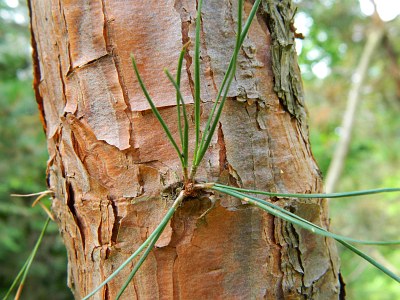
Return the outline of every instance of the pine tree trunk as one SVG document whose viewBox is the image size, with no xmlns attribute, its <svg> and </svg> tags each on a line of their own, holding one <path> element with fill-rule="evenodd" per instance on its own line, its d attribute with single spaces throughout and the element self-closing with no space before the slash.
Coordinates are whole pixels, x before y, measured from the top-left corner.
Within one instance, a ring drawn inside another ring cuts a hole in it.
<svg viewBox="0 0 400 300">
<path fill-rule="evenodd" d="M 82 298 L 97 286 L 136 250 L 157 225 L 171 204 L 173 193 L 167 187 L 179 181 L 182 176 L 177 156 L 149 108 L 134 76 L 129 54 L 134 53 L 144 81 L 174 135 L 178 137 L 174 90 L 163 73 L 164 66 L 175 73 L 179 51 L 184 43 L 194 39 L 196 0 L 103 1 L 97 0 L 30 0 L 35 81 L 34 87 L 48 141 L 48 186 L 54 191 L 53 210 L 68 252 L 69 272 L 68 283 L 76 299 Z M 218 201 L 215 208 L 202 218 L 198 217 L 211 205 L 208 198 L 187 200 L 182 204 L 154 249 L 124 294 L 125 299 L 339 299 L 341 291 L 338 259 L 335 246 L 331 240 L 315 236 L 232 198 L 214 195 Z M 201 166 L 198 179 L 272 191 L 309 193 L 321 191 L 321 177 L 310 149 L 300 77 L 293 47 L 294 35 L 291 24 L 293 9 L 290 1 L 264 1 L 243 45 L 239 58 L 238 68 L 217 133 Z M 204 0 L 202 16 L 202 117 L 205 121 L 233 50 L 237 7 L 236 1 Z M 326 200 L 270 199 L 276 203 L 324 227 L 328 227 Z M 182 89 L 190 112 L 193 87 L 193 42 L 187 54 Z M 114 299 L 134 263 L 101 290 L 93 299 Z M 245 3 L 245 15 L 251 10 L 251 1 Z"/>
</svg>

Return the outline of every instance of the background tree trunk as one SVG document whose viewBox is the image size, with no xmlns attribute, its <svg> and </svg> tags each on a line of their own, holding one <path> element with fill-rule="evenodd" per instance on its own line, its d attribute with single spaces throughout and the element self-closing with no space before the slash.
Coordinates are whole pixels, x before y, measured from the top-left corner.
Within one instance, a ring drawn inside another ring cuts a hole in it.
<svg viewBox="0 0 400 300">
<path fill-rule="evenodd" d="M 176 0 L 154 1 L 30 0 L 35 81 L 34 86 L 48 140 L 50 158 L 48 164 L 48 185 L 55 193 L 53 208 L 68 252 L 69 268 L 68 284 L 78 300 L 98 285 L 138 247 L 157 225 L 171 203 L 172 194 L 166 187 L 178 181 L 181 176 L 178 159 L 140 91 L 130 63 L 129 54 L 134 53 L 144 80 L 163 116 L 176 136 L 175 91 L 162 74 L 164 66 L 175 72 L 180 47 L 190 39 L 194 40 L 196 1 Z M 124 295 L 126 299 L 338 299 L 341 289 L 336 250 L 331 240 L 316 236 L 233 199 L 216 195 L 219 200 L 215 208 L 203 218 L 197 219 L 210 205 L 208 199 L 195 199 L 184 202 Z M 321 179 L 309 145 L 300 77 L 293 48 L 294 33 L 290 30 L 293 11 L 290 1 L 265 1 L 242 48 L 237 73 L 216 135 L 199 171 L 199 179 L 271 191 L 308 193 L 321 191 Z M 202 48 L 202 118 L 206 119 L 233 50 L 237 7 L 235 1 L 206 0 L 203 7 Z M 321 226 L 329 226 L 325 200 L 270 199 Z M 130 271 L 129 267 L 102 290 L 93 299 L 113 299 Z M 192 62 L 193 44 L 187 54 L 182 89 L 188 103 L 193 90 Z M 246 1 L 245 12 L 249 12 L 251 4 Z"/>
<path fill-rule="evenodd" d="M 368 33 L 367 41 L 357 66 L 352 77 L 352 81 L 347 99 L 346 109 L 343 115 L 343 119 L 340 128 L 340 136 L 334 153 L 328 169 L 325 181 L 325 189 L 326 193 L 334 193 L 335 191 L 345 165 L 346 158 L 351 144 L 353 128 L 357 110 L 361 99 L 361 92 L 368 70 L 371 61 L 374 53 L 377 47 L 383 38 L 385 29 L 383 21 L 379 22 L 375 21 L 374 26 Z"/>
</svg>

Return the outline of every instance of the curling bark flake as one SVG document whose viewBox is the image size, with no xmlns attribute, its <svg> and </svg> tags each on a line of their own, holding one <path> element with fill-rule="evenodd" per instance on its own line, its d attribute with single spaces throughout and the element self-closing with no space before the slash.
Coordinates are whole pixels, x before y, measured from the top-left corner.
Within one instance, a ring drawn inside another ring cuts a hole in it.
<svg viewBox="0 0 400 300">
<path fill-rule="evenodd" d="M 49 188 L 54 191 L 53 210 L 68 251 L 69 271 L 68 283 L 78 300 L 98 285 L 128 257 L 132 254 L 157 225 L 172 201 L 162 191 L 180 178 L 179 161 L 143 97 L 130 64 L 129 53 L 134 53 L 145 82 L 173 134 L 178 136 L 175 108 L 175 91 L 162 74 L 163 67 L 175 72 L 179 50 L 183 44 L 194 38 L 196 0 L 139 1 L 61 0 L 30 0 L 36 98 L 43 117 L 49 148 L 48 177 Z M 124 299 L 337 299 L 340 292 L 338 258 L 332 241 L 311 234 L 231 198 L 216 195 L 219 200 L 215 208 L 202 219 L 197 219 L 210 205 L 208 199 L 198 199 L 184 202 L 153 251 L 124 294 Z M 320 192 L 321 179 L 309 145 L 303 106 L 295 106 L 298 112 L 295 119 L 280 101 L 274 89 L 274 79 L 269 18 L 260 13 L 252 26 L 240 53 L 237 73 L 216 135 L 199 171 L 199 179 L 214 181 L 250 188 L 284 192 Z M 237 7 L 236 1 L 204 0 L 201 50 L 202 70 L 202 117 L 205 121 L 233 50 Z M 322 200 L 271 199 L 322 227 L 328 227 L 326 202 Z M 192 113 L 191 97 L 193 89 L 193 44 L 187 53 L 182 88 L 188 108 Z M 124 279 L 130 272 L 131 265 L 104 288 L 94 299 L 114 299 Z M 267 1 L 272 5 L 291 5 L 286 1 Z M 245 13 L 249 12 L 252 4 L 245 2 Z"/>
</svg>

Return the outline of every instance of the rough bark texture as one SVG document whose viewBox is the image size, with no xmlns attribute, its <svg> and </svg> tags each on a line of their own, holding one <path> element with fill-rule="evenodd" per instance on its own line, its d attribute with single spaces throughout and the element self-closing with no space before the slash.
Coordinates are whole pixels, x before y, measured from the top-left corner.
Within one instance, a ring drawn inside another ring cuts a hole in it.
<svg viewBox="0 0 400 300">
<path fill-rule="evenodd" d="M 194 36 L 196 0 L 139 1 L 63 0 L 30 0 L 36 97 L 44 122 L 50 156 L 48 164 L 48 185 L 55 192 L 53 207 L 68 252 L 69 268 L 68 283 L 77 299 L 81 298 L 98 285 L 127 258 L 154 229 L 171 203 L 171 195 L 161 190 L 181 178 L 177 157 L 145 101 L 131 67 L 129 53 L 134 53 L 145 82 L 162 114 L 176 137 L 175 91 L 161 73 L 164 66 L 174 72 L 180 47 Z M 216 195 L 219 199 L 215 208 L 202 219 L 197 219 L 210 205 L 208 199 L 194 199 L 183 203 L 152 253 L 124 294 L 125 299 L 338 299 L 340 292 L 338 258 L 332 241 L 316 236 L 233 199 Z M 291 3 L 287 1 L 266 1 L 254 22 L 240 54 L 238 68 L 218 130 L 199 172 L 200 179 L 272 191 L 309 193 L 321 191 L 321 179 L 309 145 L 299 72 L 293 51 L 281 51 L 279 47 L 293 48 L 293 44 L 276 44 L 276 23 L 287 29 L 290 24 Z M 202 16 L 202 116 L 205 120 L 228 63 L 234 43 L 237 1 L 205 0 Z M 325 200 L 270 199 L 322 227 L 328 226 Z M 188 104 L 193 90 L 192 44 L 187 54 L 182 88 Z M 124 279 L 130 272 L 129 267 L 92 299 L 114 299 Z M 284 63 L 290 62 L 290 71 L 278 70 L 282 78 L 277 86 L 277 56 Z M 288 41 L 293 41 L 293 32 L 286 30 Z M 249 12 L 252 3 L 246 2 L 244 11 Z"/>
</svg>

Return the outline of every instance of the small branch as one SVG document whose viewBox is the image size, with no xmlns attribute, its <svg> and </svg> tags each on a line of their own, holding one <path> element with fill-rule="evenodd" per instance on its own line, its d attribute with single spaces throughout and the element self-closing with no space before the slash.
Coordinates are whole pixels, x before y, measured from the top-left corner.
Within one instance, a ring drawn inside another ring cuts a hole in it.
<svg viewBox="0 0 400 300">
<path fill-rule="evenodd" d="M 25 194 L 10 194 L 11 197 L 27 197 L 43 195 L 53 194 L 55 192 L 48 190 L 40 192 L 37 193 Z"/>
<path fill-rule="evenodd" d="M 39 204 L 48 216 L 52 221 L 55 221 L 54 217 L 50 211 L 40 200 L 48 195 L 54 194 L 54 192 L 50 190 L 46 190 L 46 191 L 36 193 L 28 194 L 12 194 L 9 196 L 16 197 L 25 197 L 38 196 L 33 202 L 31 206 L 33 207 Z"/>
<path fill-rule="evenodd" d="M 383 26 L 376 26 L 370 33 L 359 63 L 355 72 L 352 77 L 352 85 L 349 92 L 346 110 L 343 119 L 341 127 L 342 128 L 339 141 L 335 152 L 327 173 L 325 184 L 325 189 L 327 193 L 332 193 L 335 189 L 335 187 L 341 174 L 348 151 L 351 139 L 352 132 L 354 125 L 354 121 L 357 108 L 359 102 L 361 89 L 372 57 L 372 55 L 382 38 L 384 30 Z"/>
</svg>

